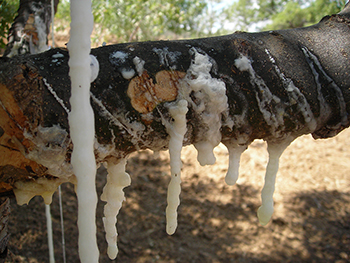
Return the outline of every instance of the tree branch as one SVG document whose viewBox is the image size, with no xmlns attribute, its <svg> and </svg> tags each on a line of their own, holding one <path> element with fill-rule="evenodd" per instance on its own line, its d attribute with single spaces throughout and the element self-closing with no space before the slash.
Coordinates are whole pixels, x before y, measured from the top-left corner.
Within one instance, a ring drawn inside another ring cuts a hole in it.
<svg viewBox="0 0 350 263">
<path fill-rule="evenodd" d="M 335 135 L 349 126 L 350 97 L 349 58 L 350 51 L 349 6 L 339 14 L 326 17 L 318 24 L 307 28 L 256 33 L 246 33 L 240 32 L 227 36 L 181 41 L 162 41 L 120 44 L 93 49 L 91 53 L 98 59 L 100 67 L 98 76 L 91 84 L 91 101 L 95 114 L 96 139 L 95 152 L 97 162 L 122 158 L 134 151 L 147 148 L 155 151 L 167 149 L 169 140 L 167 129 L 174 122 L 168 108 L 175 107 L 179 100 L 188 100 L 187 124 L 184 145 L 192 144 L 205 155 L 210 155 L 213 148 L 221 141 L 230 148 L 247 147 L 254 139 L 263 139 L 272 144 L 283 144 L 310 132 L 314 138 L 327 138 Z M 68 52 L 64 49 L 53 49 L 44 53 L 12 58 L 0 58 L 0 193 L 8 194 L 12 191 L 24 191 L 28 198 L 32 195 L 41 194 L 48 198 L 60 182 L 75 181 L 70 164 L 71 145 L 67 117 L 69 112 L 70 82 L 68 75 Z M 32 189 L 28 190 L 28 185 L 32 185 Z"/>
</svg>

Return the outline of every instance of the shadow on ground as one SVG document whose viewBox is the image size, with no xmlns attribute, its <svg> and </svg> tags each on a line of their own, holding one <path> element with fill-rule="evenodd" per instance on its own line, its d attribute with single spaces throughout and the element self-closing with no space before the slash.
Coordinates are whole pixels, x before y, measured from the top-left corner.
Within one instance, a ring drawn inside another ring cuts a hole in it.
<svg viewBox="0 0 350 263">
<path fill-rule="evenodd" d="M 117 262 L 196 262 L 200 263 L 211 262 L 350 262 L 350 194 L 325 190 L 297 193 L 293 196 L 286 196 L 283 201 L 286 212 L 283 217 L 275 217 L 265 228 L 259 225 L 255 214 L 260 202 L 260 190 L 250 185 L 239 185 L 229 188 L 223 184 L 219 186 L 211 180 L 202 180 L 197 174 L 193 174 L 182 184 L 181 205 L 179 209 L 178 228 L 174 236 L 168 236 L 165 231 L 166 192 L 168 181 L 168 161 L 155 160 L 150 153 L 144 152 L 140 156 L 129 159 L 128 169 L 132 177 L 132 185 L 126 189 L 126 200 L 118 217 L 119 251 Z M 10 226 L 11 237 L 7 262 L 49 263 L 46 232 L 45 208 L 41 198 L 36 196 L 28 206 L 18 207 L 12 199 L 12 214 Z M 78 262 L 76 217 L 77 211 L 75 195 L 72 184 L 63 184 L 62 189 L 63 193 L 67 263 Z M 51 207 L 53 220 L 56 262 L 63 262 L 62 255 L 58 200 L 56 193 Z M 99 201 L 97 212 L 98 241 L 101 255 L 100 262 L 111 262 L 106 255 L 106 246 L 102 224 L 103 202 Z M 100 168 L 97 187 L 100 196 L 105 180 L 105 170 Z"/>
</svg>

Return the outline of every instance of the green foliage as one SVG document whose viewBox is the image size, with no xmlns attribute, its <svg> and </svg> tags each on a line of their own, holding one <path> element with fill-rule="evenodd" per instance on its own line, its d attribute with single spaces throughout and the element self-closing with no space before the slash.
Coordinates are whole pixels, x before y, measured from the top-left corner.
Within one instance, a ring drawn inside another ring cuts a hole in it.
<svg viewBox="0 0 350 263">
<path fill-rule="evenodd" d="M 17 9 L 18 9 L 19 1 L 17 0 L 0 0 L 0 48 L 4 48 L 6 45 L 6 40 L 8 33 L 8 31 L 16 15 Z"/>
<path fill-rule="evenodd" d="M 224 9 L 223 15 L 222 10 L 215 7 L 224 1 L 217 0 L 100 0 L 92 0 L 92 6 L 95 23 L 95 44 L 100 44 L 104 41 L 123 42 L 154 40 L 162 38 L 193 37 L 199 37 L 225 34 L 228 30 L 221 26 L 230 22 L 236 30 L 249 30 L 254 25 L 257 30 L 269 30 L 307 26 L 318 22 L 323 16 L 339 12 L 345 4 L 346 0 L 294 0 L 290 1 L 280 0 L 239 0 Z M 11 23 L 15 17 L 18 6 L 19 0 L 0 0 L 0 48 L 5 46 L 5 38 Z M 58 23 L 68 28 L 70 19 L 69 0 L 60 0 L 56 17 L 56 30 Z"/>
<path fill-rule="evenodd" d="M 338 13 L 344 6 L 347 1 L 341 0 L 333 1 L 335 0 L 295 0 L 291 1 L 275 0 L 240 0 L 225 10 L 226 15 L 231 21 L 235 21 L 238 27 L 242 30 L 246 30 L 251 27 L 251 26 L 260 22 L 260 28 L 257 29 L 270 30 L 292 28 L 307 26 L 319 22 L 323 16 Z"/>
<path fill-rule="evenodd" d="M 198 21 L 196 21 L 196 17 L 201 14 L 206 6 L 205 0 L 175 0 L 171 1 L 167 0 L 96 0 L 92 2 L 92 6 L 95 24 L 95 32 L 100 43 L 104 37 L 113 37 L 115 42 L 124 42 L 135 41 L 154 40 L 166 35 L 173 34 L 179 34 L 190 33 L 196 31 L 198 27 Z M 67 19 L 69 16 L 69 2 L 63 1 L 59 6 L 57 17 Z"/>
</svg>

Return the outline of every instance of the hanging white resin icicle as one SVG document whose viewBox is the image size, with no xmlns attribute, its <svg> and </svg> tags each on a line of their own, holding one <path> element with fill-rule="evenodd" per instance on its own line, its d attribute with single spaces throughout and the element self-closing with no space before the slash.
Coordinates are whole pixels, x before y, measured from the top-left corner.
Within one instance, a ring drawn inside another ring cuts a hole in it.
<svg viewBox="0 0 350 263">
<path fill-rule="evenodd" d="M 174 120 L 172 124 L 167 124 L 167 130 L 170 136 L 169 147 L 170 162 L 171 172 L 171 180 L 168 187 L 167 199 L 166 218 L 167 222 L 166 227 L 166 232 L 170 235 L 174 234 L 177 227 L 177 209 L 180 203 L 179 197 L 181 190 L 181 170 L 182 166 L 181 155 L 181 151 L 182 149 L 184 136 L 187 130 L 186 125 L 186 114 L 188 110 L 188 104 L 186 100 L 180 100 L 176 105 L 169 107 L 169 112 Z"/>
<path fill-rule="evenodd" d="M 265 181 L 264 186 L 261 193 L 262 204 L 259 208 L 257 214 L 260 224 L 264 226 L 269 222 L 272 216 L 274 209 L 273 192 L 274 194 L 276 177 L 279 167 L 279 159 L 285 149 L 287 148 L 291 141 L 287 141 L 279 144 L 268 143 L 268 148 L 269 158 L 266 170 L 265 177 Z"/>
<path fill-rule="evenodd" d="M 118 253 L 117 240 L 118 233 L 116 227 L 117 220 L 117 216 L 121 207 L 122 207 L 122 203 L 125 199 L 123 189 L 131 184 L 131 180 L 129 174 L 125 172 L 126 159 L 122 159 L 117 165 L 112 162 L 107 162 L 107 169 L 108 173 L 107 178 L 107 182 L 103 190 L 103 193 L 100 200 L 107 202 L 104 208 L 104 216 L 103 221 L 106 234 L 106 239 L 108 246 L 107 253 L 110 259 L 115 259 Z"/>
<path fill-rule="evenodd" d="M 90 70 L 91 59 L 89 55 L 91 43 L 90 38 L 93 27 L 93 19 L 91 7 L 91 0 L 70 0 L 71 22 L 70 39 L 68 43 L 70 75 L 72 88 L 70 101 L 71 109 L 69 116 L 70 136 L 73 143 L 73 150 L 71 160 L 74 173 L 77 179 L 76 191 L 78 202 L 79 255 L 81 263 L 97 263 L 99 259 L 99 253 L 96 238 L 96 213 L 97 197 L 95 185 L 96 167 L 96 163 L 94 153 L 94 114 L 90 104 L 90 90 L 91 68 Z"/>
<path fill-rule="evenodd" d="M 229 185 L 234 185 L 238 179 L 239 175 L 239 170 L 241 154 L 246 150 L 247 146 L 227 146 L 229 153 L 229 165 L 227 173 L 225 178 L 225 182 Z"/>
</svg>

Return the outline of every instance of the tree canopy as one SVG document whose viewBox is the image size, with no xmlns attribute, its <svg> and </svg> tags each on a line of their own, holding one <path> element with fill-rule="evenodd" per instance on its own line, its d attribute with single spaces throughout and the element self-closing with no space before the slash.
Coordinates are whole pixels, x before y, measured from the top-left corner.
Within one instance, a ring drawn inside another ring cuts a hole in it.
<svg viewBox="0 0 350 263">
<path fill-rule="evenodd" d="M 92 6 L 95 24 L 95 33 L 100 40 L 106 36 L 110 37 L 114 36 L 116 42 L 123 42 L 153 40 L 158 39 L 162 36 L 173 33 L 178 34 L 190 34 L 198 30 L 199 23 L 198 18 L 203 12 L 207 5 L 205 0 L 176 0 L 172 1 L 162 0 L 130 0 L 126 1 L 114 0 L 100 0 L 92 2 Z M 62 19 L 69 17 L 69 1 L 62 1 L 59 6 L 57 17 Z"/>
<path fill-rule="evenodd" d="M 291 1 L 277 0 L 239 0 L 224 10 L 227 17 L 226 19 L 234 22 L 239 30 L 247 30 L 255 24 L 258 30 L 276 30 L 281 29 L 302 27 L 317 23 L 323 17 L 328 14 L 338 13 L 344 6 L 347 1 L 341 0 L 295 0 Z"/>
<path fill-rule="evenodd" d="M 100 45 L 103 41 L 120 42 L 127 42 L 153 40 L 164 38 L 174 39 L 180 37 L 186 37 L 191 38 L 224 34 L 237 30 L 273 30 L 285 28 L 293 28 L 306 26 L 316 23 L 325 15 L 339 12 L 346 2 L 345 0 L 295 0 L 291 1 L 277 0 L 239 0 L 231 5 L 221 8 L 215 8 L 224 4 L 222 0 L 176 0 L 172 1 L 164 0 L 132 0 L 128 1 L 122 0 L 95 0 L 92 5 L 95 24 L 94 42 Z M 2 0 L 0 4 L 0 49 L 5 47 L 7 34 L 10 24 L 14 19 L 20 0 Z M 65 23 L 64 27 L 68 26 L 65 22 L 69 21 L 69 0 L 61 0 L 56 17 Z M 228 29 L 228 24 L 233 25 Z"/>
</svg>

